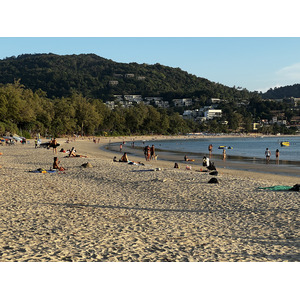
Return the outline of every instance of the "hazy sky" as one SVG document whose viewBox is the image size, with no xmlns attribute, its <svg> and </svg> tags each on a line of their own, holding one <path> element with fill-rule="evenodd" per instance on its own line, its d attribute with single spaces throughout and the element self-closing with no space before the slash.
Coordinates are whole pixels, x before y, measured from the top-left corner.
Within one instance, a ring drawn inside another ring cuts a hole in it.
<svg viewBox="0 0 300 300">
<path fill-rule="evenodd" d="M 193 37 L 189 38 L 163 37 L 154 38 L 148 37 L 125 37 L 63 38 L 40 38 L 13 37 L 9 38 L 0 38 L 0 58 L 15 56 L 26 53 L 41 53 L 70 54 L 93 53 L 105 58 L 124 63 L 134 62 L 152 64 L 158 63 L 172 67 L 178 67 L 187 72 L 231 87 L 233 86 L 245 88 L 251 91 L 265 91 L 270 88 L 300 83 L 300 38 L 287 38 L 269 37 L 265 38 L 241 37 L 224 38 L 218 37 Z"/>
</svg>

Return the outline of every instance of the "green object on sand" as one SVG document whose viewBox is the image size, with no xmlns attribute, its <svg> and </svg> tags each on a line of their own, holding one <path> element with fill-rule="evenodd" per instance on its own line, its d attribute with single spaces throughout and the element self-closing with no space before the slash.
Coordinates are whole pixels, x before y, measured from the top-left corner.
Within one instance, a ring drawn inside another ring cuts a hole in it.
<svg viewBox="0 0 300 300">
<path fill-rule="evenodd" d="M 284 191 L 289 190 L 293 187 L 292 186 L 276 185 L 277 186 L 263 187 L 259 187 L 259 189 L 265 189 L 275 191 Z"/>
</svg>

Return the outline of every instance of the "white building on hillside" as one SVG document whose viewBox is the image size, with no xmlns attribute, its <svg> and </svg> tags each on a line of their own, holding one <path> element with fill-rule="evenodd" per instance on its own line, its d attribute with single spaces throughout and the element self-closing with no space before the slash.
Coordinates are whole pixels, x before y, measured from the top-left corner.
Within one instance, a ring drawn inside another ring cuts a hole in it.
<svg viewBox="0 0 300 300">
<path fill-rule="evenodd" d="M 222 117 L 222 110 L 220 109 L 213 109 L 209 108 L 204 111 L 204 117 L 208 120 L 213 119 L 217 117 Z"/>
</svg>

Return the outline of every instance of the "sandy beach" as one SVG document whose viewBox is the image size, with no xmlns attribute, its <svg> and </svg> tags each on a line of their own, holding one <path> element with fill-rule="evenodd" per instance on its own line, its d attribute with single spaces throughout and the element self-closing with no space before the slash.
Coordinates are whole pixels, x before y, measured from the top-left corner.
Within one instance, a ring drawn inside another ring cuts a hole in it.
<svg viewBox="0 0 300 300">
<path fill-rule="evenodd" d="M 258 262 L 282 261 L 291 262 L 300 261 L 299 216 L 300 192 L 288 191 L 271 191 L 258 188 L 279 185 L 290 185 L 299 184 L 299 178 L 293 177 L 225 169 L 220 169 L 217 177 L 219 184 L 208 184 L 212 176 L 204 172 L 199 172 L 195 169 L 186 170 L 183 164 L 180 169 L 173 169 L 173 162 L 159 160 L 146 162 L 142 155 L 140 160 L 145 165 L 130 165 L 126 163 L 113 162 L 113 157 L 120 159 L 121 155 L 99 149 L 109 142 L 122 141 L 122 138 L 101 138 L 100 143 L 94 144 L 92 139 L 78 140 L 66 143 L 66 139 L 59 139 L 62 148 L 69 149 L 74 146 L 78 153 L 89 157 L 67 158 L 65 153 L 54 154 L 52 149 L 34 148 L 33 140 L 27 145 L 0 146 L 0 162 L 1 202 L 0 217 L 0 261 L 41 262 L 51 261 L 96 262 L 197 262 L 210 261 L 235 262 L 239 261 Z M 68 169 L 64 172 L 46 173 L 34 173 L 28 171 L 40 168 L 49 169 L 52 165 L 54 155 L 59 157 L 61 165 Z M 84 168 L 80 165 L 89 162 L 93 168 Z"/>
</svg>

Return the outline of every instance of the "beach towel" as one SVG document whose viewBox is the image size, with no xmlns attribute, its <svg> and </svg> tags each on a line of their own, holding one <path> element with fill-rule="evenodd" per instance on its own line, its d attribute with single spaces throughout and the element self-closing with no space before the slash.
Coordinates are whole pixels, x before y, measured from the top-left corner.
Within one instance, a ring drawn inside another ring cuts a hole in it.
<svg viewBox="0 0 300 300">
<path fill-rule="evenodd" d="M 28 172 L 35 173 L 54 173 L 57 171 L 55 170 L 46 170 L 42 168 L 38 168 L 40 169 L 34 170 L 33 171 L 31 170 Z"/>
<path fill-rule="evenodd" d="M 264 187 L 259 187 L 259 189 L 263 189 L 275 191 L 283 191 L 290 190 L 294 187 L 291 186 L 277 185 L 276 186 Z"/>
</svg>

